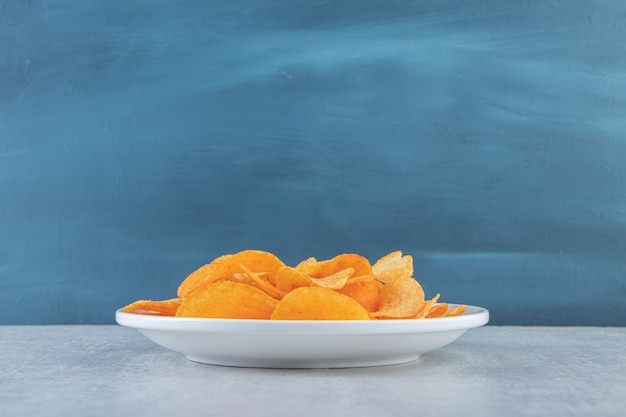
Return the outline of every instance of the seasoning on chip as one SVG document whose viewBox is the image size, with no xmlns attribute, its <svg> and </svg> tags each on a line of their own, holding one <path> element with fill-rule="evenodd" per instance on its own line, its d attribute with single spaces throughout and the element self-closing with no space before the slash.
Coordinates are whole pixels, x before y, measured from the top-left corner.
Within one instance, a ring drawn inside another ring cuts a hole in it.
<svg viewBox="0 0 626 417">
<path fill-rule="evenodd" d="M 124 307 L 123 311 L 128 313 L 184 317 L 283 320 L 367 320 L 428 319 L 461 315 L 467 310 L 466 304 L 450 308 L 446 302 L 438 303 L 439 294 L 427 300 L 421 285 L 413 276 L 413 258 L 398 251 L 392 252 L 379 259 L 372 265 L 367 258 L 356 254 L 340 254 L 331 259 L 318 261 L 315 257 L 308 258 L 293 267 L 286 264 L 271 252 L 256 250 L 246 250 L 233 254 L 223 255 L 193 271 L 183 280 L 178 288 L 176 298 L 161 301 L 139 300 Z"/>
<path fill-rule="evenodd" d="M 277 300 L 251 285 L 224 280 L 212 283 L 195 291 L 183 300 L 175 315 L 179 317 L 199 317 L 222 318 L 251 319 L 269 319 L 278 304 Z"/>
<path fill-rule="evenodd" d="M 277 305 L 271 317 L 274 320 L 370 320 L 369 313 L 357 302 L 352 298 L 330 289 L 321 287 L 300 287 L 287 294 Z"/>
</svg>

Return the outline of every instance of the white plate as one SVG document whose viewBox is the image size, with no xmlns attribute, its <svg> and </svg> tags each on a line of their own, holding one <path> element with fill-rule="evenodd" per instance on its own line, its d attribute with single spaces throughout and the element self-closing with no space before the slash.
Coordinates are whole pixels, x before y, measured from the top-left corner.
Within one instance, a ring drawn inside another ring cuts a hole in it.
<svg viewBox="0 0 626 417">
<path fill-rule="evenodd" d="M 152 341 L 166 348 L 182 353 L 191 361 L 215 365 L 272 368 L 335 368 L 389 365 L 414 361 L 422 354 L 442 347 L 454 341 L 468 330 L 486 324 L 489 319 L 489 312 L 482 307 L 469 306 L 463 315 L 454 317 L 412 320 L 338 321 L 287 321 L 169 317 L 124 313 L 121 309 L 116 311 L 116 320 L 120 325 L 136 329 Z"/>
</svg>

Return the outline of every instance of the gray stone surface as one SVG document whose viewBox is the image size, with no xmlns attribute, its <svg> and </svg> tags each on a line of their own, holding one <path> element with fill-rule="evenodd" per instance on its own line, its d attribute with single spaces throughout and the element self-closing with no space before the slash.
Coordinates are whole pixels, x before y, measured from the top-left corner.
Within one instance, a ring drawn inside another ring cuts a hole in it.
<svg viewBox="0 0 626 417">
<path fill-rule="evenodd" d="M 470 331 L 449 346 L 422 356 L 418 361 L 402 365 L 354 369 L 302 370 L 249 369 L 202 365 L 188 361 L 181 355 L 157 346 L 132 329 L 108 325 L 95 326 L 0 326 L 0 416 L 200 416 L 338 416 L 344 417 L 441 415 L 472 416 L 591 416 L 623 416 L 626 409 L 626 328 L 574 327 L 512 327 L 488 326 Z"/>
</svg>

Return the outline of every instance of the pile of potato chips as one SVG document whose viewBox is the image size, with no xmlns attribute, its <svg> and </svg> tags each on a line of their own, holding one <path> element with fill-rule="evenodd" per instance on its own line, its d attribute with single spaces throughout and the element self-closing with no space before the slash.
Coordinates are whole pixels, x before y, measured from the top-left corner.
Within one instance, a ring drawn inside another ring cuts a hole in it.
<svg viewBox="0 0 626 417">
<path fill-rule="evenodd" d="M 413 258 L 409 255 L 403 255 L 401 251 L 392 252 L 372 264 L 365 257 L 355 254 L 341 254 L 331 259 L 320 261 L 310 257 L 293 267 L 285 264 L 271 252 L 256 250 L 245 250 L 240 252 L 221 256 L 191 273 L 179 286 L 176 298 L 161 301 L 139 300 L 124 307 L 123 312 L 167 316 L 213 318 L 291 320 L 355 320 L 418 319 L 455 316 L 464 313 L 468 306 L 462 305 L 451 308 L 445 303 L 437 303 L 439 295 L 427 300 L 419 282 L 413 278 Z"/>
</svg>

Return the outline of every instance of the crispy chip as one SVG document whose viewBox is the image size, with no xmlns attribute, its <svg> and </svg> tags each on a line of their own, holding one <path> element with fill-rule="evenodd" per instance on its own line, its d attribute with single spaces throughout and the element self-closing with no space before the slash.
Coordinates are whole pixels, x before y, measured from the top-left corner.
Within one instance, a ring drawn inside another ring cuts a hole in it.
<svg viewBox="0 0 626 417">
<path fill-rule="evenodd" d="M 304 275 L 309 277 L 316 268 L 319 261 L 314 257 L 310 257 L 306 259 L 302 261 L 297 265 L 295 267 L 296 270 L 300 272 Z"/>
<path fill-rule="evenodd" d="M 447 312 L 446 317 L 451 317 L 460 315 L 464 313 L 467 309 L 467 305 L 459 305 L 451 309 Z"/>
<path fill-rule="evenodd" d="M 441 303 L 431 307 L 426 315 L 426 318 L 436 318 L 445 316 L 448 310 L 448 303 Z"/>
<path fill-rule="evenodd" d="M 328 288 L 316 287 L 300 287 L 287 294 L 277 305 L 271 317 L 274 320 L 370 320 L 368 312 L 357 302 L 351 298 Z"/>
<path fill-rule="evenodd" d="M 240 266 L 243 265 L 255 273 L 264 272 L 267 274 L 267 279 L 270 283 L 275 284 L 275 277 L 278 269 L 285 264 L 273 254 L 269 252 L 257 250 L 245 250 L 234 254 L 221 256 L 214 261 L 196 271 L 181 283 L 178 292 L 179 297 L 184 298 L 190 294 L 196 289 L 205 286 L 210 283 L 226 279 L 232 279 L 235 274 L 244 272 Z"/>
<path fill-rule="evenodd" d="M 309 280 L 316 286 L 337 290 L 344 287 L 349 277 L 353 275 L 354 271 L 354 268 L 350 267 L 339 271 L 331 275 L 318 278 L 309 277 Z"/>
<path fill-rule="evenodd" d="M 284 266 L 279 269 L 277 273 L 276 280 L 276 287 L 280 290 L 288 293 L 289 292 L 297 288 L 305 286 L 311 286 L 312 283 L 308 277 L 302 272 L 296 268 L 288 266 Z"/>
<path fill-rule="evenodd" d="M 337 290 L 340 293 L 348 296 L 352 298 L 360 304 L 369 312 L 373 312 L 378 310 L 380 306 L 380 291 L 383 286 L 382 282 L 378 281 L 371 275 L 352 278 L 349 279 L 344 287 Z"/>
<path fill-rule="evenodd" d="M 266 275 L 265 273 L 257 274 L 251 271 L 243 265 L 239 265 L 244 272 L 244 274 L 252 280 L 252 286 L 256 287 L 275 299 L 280 299 L 287 293 L 279 289 L 274 285 L 264 278 Z"/>
<path fill-rule="evenodd" d="M 129 313 L 152 315 L 170 316 L 174 316 L 182 301 L 180 298 L 174 298 L 160 301 L 146 300 L 138 300 L 124 307 L 122 311 Z"/>
<path fill-rule="evenodd" d="M 321 278 L 313 278 L 306 275 L 298 269 L 286 266 L 278 271 L 276 278 L 276 288 L 284 292 L 289 292 L 300 287 L 311 286 L 322 287 L 336 290 L 344 287 L 348 279 L 353 274 L 354 268 L 349 268 L 339 271 L 332 275 Z"/>
<path fill-rule="evenodd" d="M 179 298 L 183 298 L 190 294 L 194 290 L 207 284 L 210 282 L 210 278 L 219 265 L 233 256 L 230 254 L 226 254 L 215 259 L 208 264 L 202 266 L 194 271 L 185 278 L 178 287 L 177 294 Z"/>
<path fill-rule="evenodd" d="M 176 313 L 178 317 L 230 318 L 243 319 L 269 319 L 278 301 L 257 288 L 246 284 L 229 281 L 218 281 L 198 289 L 183 300 Z"/>
<path fill-rule="evenodd" d="M 425 301 L 423 305 L 419 311 L 413 318 L 418 319 L 422 318 L 426 318 L 426 316 L 429 312 L 433 305 L 437 302 L 440 297 L 440 294 L 436 294 L 432 299 L 428 300 Z"/>
<path fill-rule="evenodd" d="M 398 278 L 411 278 L 413 274 L 413 258 L 409 255 L 403 256 L 402 251 L 395 251 L 384 256 L 377 261 L 372 267 L 373 275 L 384 282 L 392 281 Z"/>
<path fill-rule="evenodd" d="M 424 293 L 422 287 L 415 279 L 408 277 L 402 277 L 398 276 L 393 280 L 386 283 L 380 290 L 380 307 L 378 311 L 370 314 L 374 318 L 409 318 L 414 316 L 418 313 L 424 302 Z"/>
<path fill-rule="evenodd" d="M 315 278 L 321 278 L 329 276 L 352 267 L 354 276 L 367 275 L 372 275 L 372 268 L 369 261 L 365 257 L 355 254 L 340 254 L 331 259 L 323 261 L 312 261 L 316 258 L 310 258 L 297 266 L 296 268 L 300 270 L 308 276 Z"/>
</svg>

